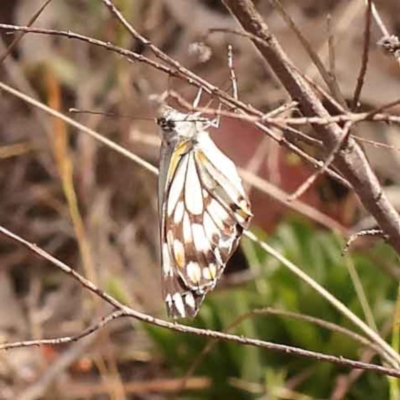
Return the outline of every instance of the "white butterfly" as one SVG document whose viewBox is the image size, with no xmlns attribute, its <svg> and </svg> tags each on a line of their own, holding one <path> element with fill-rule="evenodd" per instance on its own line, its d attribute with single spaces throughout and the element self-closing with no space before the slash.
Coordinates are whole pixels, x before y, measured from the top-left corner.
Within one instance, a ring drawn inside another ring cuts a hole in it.
<svg viewBox="0 0 400 400">
<path fill-rule="evenodd" d="M 199 113 L 182 113 L 168 106 L 162 106 L 157 122 L 162 131 L 162 141 L 160 161 L 159 189 L 159 206 L 163 289 L 168 315 L 175 318 L 186 317 L 194 317 L 197 313 L 206 293 L 213 289 L 224 269 L 227 262 L 237 248 L 242 233 L 249 225 L 252 215 L 249 202 L 236 168 L 232 161 L 219 150 L 209 136 L 208 129 L 212 126 L 218 126 L 219 121 L 201 117 Z"/>
</svg>

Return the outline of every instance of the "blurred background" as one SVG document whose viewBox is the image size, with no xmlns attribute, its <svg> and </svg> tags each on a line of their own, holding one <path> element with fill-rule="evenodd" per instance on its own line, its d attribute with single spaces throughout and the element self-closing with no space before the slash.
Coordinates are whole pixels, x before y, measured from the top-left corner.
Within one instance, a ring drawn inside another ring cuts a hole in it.
<svg viewBox="0 0 400 400">
<path fill-rule="evenodd" d="M 46 250 L 131 307 L 159 317 L 166 317 L 161 295 L 156 178 L 147 171 L 90 138 L 13 97 L 0 92 L 0 224 Z M 121 319 L 89 337 L 69 345 L 18 349 L 0 353 L 0 400 L 17 399 L 127 399 L 199 398 L 204 399 L 394 399 L 389 379 L 371 372 L 350 371 L 336 366 L 227 343 L 216 343 L 205 352 L 208 340 L 144 325 L 133 320 Z M 212 139 L 241 167 L 269 183 L 263 191 L 245 181 L 254 209 L 253 230 L 325 287 L 390 341 L 400 272 L 396 256 L 388 245 L 379 241 L 360 240 L 348 257 L 341 256 L 346 237 L 360 227 L 374 227 L 353 194 L 335 181 L 324 176 L 300 199 L 307 212 L 297 212 L 284 201 L 314 170 L 294 154 L 278 146 L 249 123 L 225 118 Z M 150 96 L 173 89 L 190 103 L 196 94 L 196 89 L 142 63 L 134 63 L 92 45 L 55 36 L 27 34 L 0 65 L 1 80 L 66 114 L 70 108 L 111 113 L 115 116 L 84 114 L 68 115 L 157 166 L 160 139 Z M 354 330 L 329 304 L 249 241 L 243 240 L 215 291 L 209 294 L 197 318 L 189 324 L 362 360 L 380 362 L 374 352 L 345 335 L 285 314 L 289 312 L 312 315 Z M 210 28 L 238 29 L 220 0 L 114 0 L 116 4 L 135 29 L 180 63 L 211 83 L 231 93 L 227 46 L 232 45 L 240 99 L 266 113 L 291 100 L 246 38 L 225 34 L 207 34 Z M 75 335 L 111 310 L 54 267 L 26 249 L 0 237 L 0 339 L 5 342 Z M 352 99 L 361 62 L 365 16 L 365 1 L 311 0 L 281 2 L 336 79 L 347 101 Z M 52 0 L 33 25 L 37 27 L 71 31 L 110 42 L 153 58 L 149 51 L 130 36 L 99 0 Z M 355 133 L 364 139 L 382 143 L 384 147 L 363 142 L 366 153 L 392 201 L 400 207 L 399 184 L 399 127 L 381 123 L 363 123 Z M 397 99 L 400 92 L 400 67 L 375 45 L 382 36 L 373 22 L 368 70 L 361 98 L 361 110 L 370 110 Z M 296 67 L 317 83 L 322 83 L 315 68 L 297 39 L 270 1 L 254 1 Z M 0 23 L 25 25 L 45 2 L 41 0 L 1 0 Z M 395 0 L 374 1 L 390 33 L 400 34 L 400 3 Z M 1 32 L 0 59 L 16 35 Z M 348 271 L 357 271 L 365 298 L 354 287 L 354 276 Z M 330 35 L 334 44 L 334 63 L 326 47 Z M 271 308 L 256 316 L 250 311 L 263 307 Z M 189 370 L 184 391 L 181 379 Z M 198 42 L 207 44 L 200 52 Z"/>
</svg>

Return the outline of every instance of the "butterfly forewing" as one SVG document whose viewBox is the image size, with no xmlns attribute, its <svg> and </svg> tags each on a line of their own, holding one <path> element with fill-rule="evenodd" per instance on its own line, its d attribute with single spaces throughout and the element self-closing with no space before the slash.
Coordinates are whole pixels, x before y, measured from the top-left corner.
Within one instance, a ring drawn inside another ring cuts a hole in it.
<svg viewBox="0 0 400 400">
<path fill-rule="evenodd" d="M 195 316 L 207 292 L 213 289 L 224 269 L 227 262 L 237 247 L 243 230 L 247 228 L 252 216 L 249 202 L 234 164 L 215 145 L 209 137 L 204 119 L 200 121 L 197 114 L 183 114 L 169 107 L 164 110 L 159 122 L 163 135 L 163 140 L 161 152 L 159 187 L 161 231 L 163 292 L 169 316 L 176 318 Z"/>
</svg>

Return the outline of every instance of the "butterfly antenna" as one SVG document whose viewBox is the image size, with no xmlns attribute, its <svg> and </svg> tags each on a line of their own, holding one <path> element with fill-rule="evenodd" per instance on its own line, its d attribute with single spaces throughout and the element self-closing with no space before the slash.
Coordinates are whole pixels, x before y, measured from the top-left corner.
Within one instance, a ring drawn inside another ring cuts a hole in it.
<svg viewBox="0 0 400 400">
<path fill-rule="evenodd" d="M 154 120 L 154 118 L 138 118 L 127 115 L 120 114 L 108 112 L 91 110 L 86 110 L 74 108 L 72 108 L 68 109 L 69 113 L 78 114 L 82 114 L 99 115 L 109 117 L 124 118 L 134 120 Z"/>
</svg>

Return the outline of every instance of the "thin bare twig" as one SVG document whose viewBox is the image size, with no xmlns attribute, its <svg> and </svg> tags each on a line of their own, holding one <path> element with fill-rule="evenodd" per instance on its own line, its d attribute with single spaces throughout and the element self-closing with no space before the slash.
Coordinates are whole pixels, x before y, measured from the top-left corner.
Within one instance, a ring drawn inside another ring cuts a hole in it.
<svg viewBox="0 0 400 400">
<path fill-rule="evenodd" d="M 292 110 L 297 108 L 298 104 L 298 103 L 294 101 L 290 101 L 290 102 L 283 104 L 280 106 L 270 111 L 265 115 L 269 117 L 270 118 L 272 118 L 281 114 L 282 114 L 287 111 Z"/>
<path fill-rule="evenodd" d="M 123 310 L 117 310 L 104 317 L 97 322 L 80 333 L 74 336 L 70 336 L 62 337 L 51 339 L 45 339 L 31 340 L 9 343 L 0 344 L 0 351 L 5 350 L 10 350 L 16 348 L 37 346 L 48 345 L 60 345 L 75 342 L 101 329 L 111 321 L 124 316 Z"/>
<path fill-rule="evenodd" d="M 312 185 L 317 179 L 320 176 L 327 170 L 334 160 L 341 148 L 344 144 L 348 137 L 349 137 L 352 123 L 351 122 L 347 122 L 344 127 L 342 132 L 342 136 L 330 153 L 326 159 L 322 167 L 313 174 L 295 190 L 295 192 L 289 196 L 288 201 L 292 201 L 298 198 L 306 192 Z"/>
<path fill-rule="evenodd" d="M 367 339 L 363 336 L 341 326 L 309 315 L 303 314 L 282 310 L 271 308 L 266 308 L 262 309 L 258 309 L 251 311 L 256 315 L 274 315 L 291 318 L 307 322 L 324 328 L 333 332 L 337 332 L 352 339 L 362 345 L 372 349 L 377 353 L 382 355 L 382 350 L 374 343 Z"/>
<path fill-rule="evenodd" d="M 336 67 L 335 46 L 333 33 L 332 26 L 332 17 L 330 13 L 329 15 L 328 13 L 326 22 L 327 28 L 328 42 L 329 64 L 329 75 L 332 79 L 336 81 L 336 77 L 335 75 L 336 71 Z M 345 109 L 347 105 L 346 103 L 345 103 L 346 104 L 341 104 Z"/>
<path fill-rule="evenodd" d="M 326 84 L 329 88 L 335 100 L 339 102 L 343 107 L 346 107 L 346 102 L 344 97 L 340 89 L 334 76 L 327 71 L 320 58 L 316 52 L 312 48 L 312 47 L 306 38 L 301 32 L 293 20 L 284 8 L 280 0 L 270 0 L 275 6 L 282 16 L 299 40 L 314 64 Z"/>
<path fill-rule="evenodd" d="M 150 59 L 147 57 L 117 46 L 111 43 L 102 41 L 94 38 L 68 31 L 57 30 L 51 29 L 37 28 L 26 26 L 19 26 L 7 24 L 0 24 L 0 29 L 9 31 L 31 33 L 64 37 L 69 39 L 73 39 L 85 42 L 95 46 L 101 47 L 121 55 L 131 60 L 145 63 L 150 66 L 159 70 L 172 76 L 178 76 L 176 70 Z"/>
<path fill-rule="evenodd" d="M 151 164 L 120 146 L 105 137 L 70 118 L 61 113 L 30 97 L 0 81 L 0 89 L 15 96 L 28 103 L 40 109 L 53 116 L 61 119 L 77 129 L 85 133 L 101 143 L 130 159 L 150 172 L 154 174 L 157 174 L 158 169 Z"/>
<path fill-rule="evenodd" d="M 381 31 L 383 36 L 387 37 L 389 36 L 389 32 L 380 16 L 375 4 L 372 4 L 372 14 L 374 18 L 374 19 Z M 369 1 L 370 0 L 364 0 L 365 4 L 367 5 Z"/>
<path fill-rule="evenodd" d="M 364 230 L 356 233 L 350 236 L 343 249 L 342 252 L 343 255 L 346 254 L 353 243 L 360 238 L 366 236 L 378 236 L 383 237 L 386 241 L 387 237 L 386 239 L 383 232 L 381 229 L 367 229 L 369 230 Z"/>
<path fill-rule="evenodd" d="M 364 314 L 364 317 L 369 326 L 376 331 L 378 331 L 378 327 L 377 327 L 371 307 L 364 289 L 358 272 L 356 268 L 352 259 L 348 257 L 345 257 L 345 264 L 351 279 L 353 286 L 362 310 Z"/>
<path fill-rule="evenodd" d="M 381 148 L 393 150 L 399 152 L 400 152 L 400 147 L 396 147 L 396 146 L 367 139 L 357 136 L 353 136 L 355 139 L 356 140 L 360 142 L 365 143 L 372 146 L 377 148 Z"/>
<path fill-rule="evenodd" d="M 322 166 L 323 162 L 318 160 L 311 156 L 309 154 L 298 147 L 285 138 L 283 137 L 278 142 L 283 144 L 290 150 L 297 155 L 311 164 L 314 168 L 318 168 Z M 351 188 L 350 183 L 338 173 L 330 169 L 327 170 L 328 175 L 341 184 L 347 188 Z M 254 124 L 261 130 L 269 134 L 269 136 L 274 135 L 271 129 L 261 123 L 257 122 Z"/>
<path fill-rule="evenodd" d="M 217 96 L 220 102 L 231 108 L 242 110 L 250 114 L 261 115 L 260 111 L 234 98 L 227 93 L 221 90 L 207 81 L 201 78 L 191 71 L 182 66 L 179 62 L 170 57 L 156 46 L 149 40 L 136 31 L 111 0 L 100 0 L 108 8 L 111 13 L 124 27 L 134 39 L 138 40 L 141 44 L 149 49 L 156 57 L 175 69 L 176 71 L 174 75 L 185 79 L 189 83 L 203 89 L 207 93 Z"/>
<path fill-rule="evenodd" d="M 367 70 L 368 63 L 369 57 L 369 50 L 371 33 L 372 5 L 372 0 L 367 0 L 367 5 L 365 21 L 364 38 L 363 48 L 362 61 L 353 98 L 352 106 L 352 110 L 356 110 L 358 107 L 358 105 Z"/>
<path fill-rule="evenodd" d="M 24 32 L 20 32 L 12 41 L 4 53 L 4 54 L 0 55 L 0 64 L 4 61 L 21 40 L 25 34 Z M 34 23 L 39 17 L 52 0 L 46 0 L 36 13 L 31 17 L 27 24 L 28 28 L 29 27 L 34 24 Z"/>
<path fill-rule="evenodd" d="M 291 202 L 287 201 L 288 194 L 276 186 L 255 174 L 245 169 L 239 169 L 240 174 L 244 180 L 244 181 L 249 183 L 255 188 L 261 191 L 277 201 L 286 205 L 290 209 L 303 215 L 309 218 L 313 221 L 324 226 L 328 227 L 346 237 L 348 236 L 348 229 L 341 225 L 336 220 L 321 212 L 317 209 L 299 200 L 294 200 Z"/>
</svg>

